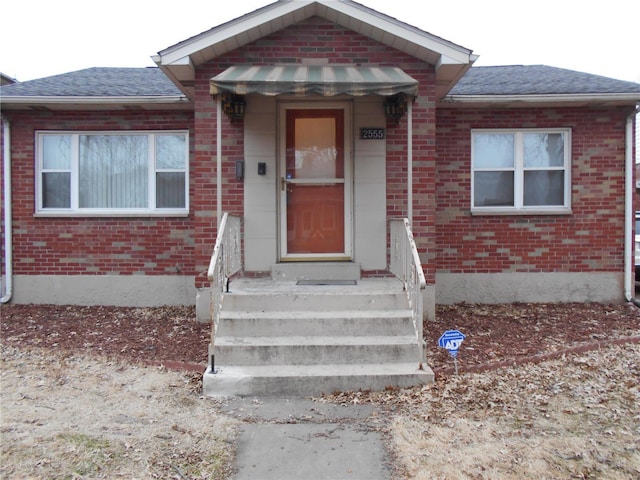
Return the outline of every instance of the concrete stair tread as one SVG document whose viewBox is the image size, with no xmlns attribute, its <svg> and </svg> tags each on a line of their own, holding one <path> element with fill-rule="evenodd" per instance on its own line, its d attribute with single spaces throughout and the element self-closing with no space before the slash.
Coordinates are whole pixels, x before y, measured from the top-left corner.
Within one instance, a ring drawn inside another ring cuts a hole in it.
<svg viewBox="0 0 640 480">
<path fill-rule="evenodd" d="M 203 390 L 206 395 L 224 397 L 232 396 L 279 395 L 309 396 L 340 391 L 352 391 L 365 390 L 380 391 L 390 387 L 395 388 L 404 388 L 433 382 L 434 376 L 432 370 L 426 365 L 422 371 L 416 363 L 406 363 L 390 364 L 383 363 L 379 364 L 335 364 L 294 366 L 286 365 L 264 366 L 220 367 L 214 375 L 209 369 L 203 375 Z"/>
<path fill-rule="evenodd" d="M 216 373 L 212 374 L 209 368 L 204 375 L 215 376 L 264 377 L 317 377 L 361 375 L 397 375 L 416 374 L 433 375 L 432 370 L 427 366 L 423 366 L 424 370 L 419 369 L 419 365 L 415 363 L 385 363 L 361 364 L 334 364 L 312 365 L 259 365 L 237 366 L 222 366 L 216 367 Z"/>
<path fill-rule="evenodd" d="M 407 309 L 396 309 L 364 310 L 338 310 L 328 311 L 292 310 L 245 311 L 233 310 L 223 310 L 221 313 L 221 319 L 252 319 L 256 318 L 263 319 L 321 319 L 352 318 L 358 319 L 377 318 L 394 319 L 403 318 L 411 318 L 412 312 Z"/>
<path fill-rule="evenodd" d="M 415 335 L 367 336 L 308 336 L 264 336 L 246 337 L 218 336 L 215 341 L 216 347 L 224 347 L 228 346 L 239 347 L 274 346 L 332 346 L 391 345 L 415 345 L 417 342 Z"/>
</svg>

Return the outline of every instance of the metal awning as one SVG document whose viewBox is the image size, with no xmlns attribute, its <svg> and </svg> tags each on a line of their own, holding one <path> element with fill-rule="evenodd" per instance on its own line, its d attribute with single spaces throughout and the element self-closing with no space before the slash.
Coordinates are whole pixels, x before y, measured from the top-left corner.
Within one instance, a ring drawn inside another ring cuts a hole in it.
<svg viewBox="0 0 640 480">
<path fill-rule="evenodd" d="M 418 82 L 398 67 L 349 66 L 345 65 L 323 66 L 291 65 L 258 66 L 252 65 L 239 65 L 230 67 L 210 80 L 210 94 L 215 95 L 225 92 L 242 95 L 253 94 L 272 96 L 286 94 L 303 96 L 312 95 L 330 96 L 343 95 L 361 96 L 368 95 L 388 96 L 403 93 L 413 96 L 417 94 Z"/>
</svg>

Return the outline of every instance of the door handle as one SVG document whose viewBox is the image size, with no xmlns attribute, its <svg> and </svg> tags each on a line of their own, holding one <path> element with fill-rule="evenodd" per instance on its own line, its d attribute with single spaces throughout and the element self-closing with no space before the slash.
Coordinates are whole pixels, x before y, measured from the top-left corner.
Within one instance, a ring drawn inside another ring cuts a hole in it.
<svg viewBox="0 0 640 480">
<path fill-rule="evenodd" d="M 285 191 L 286 187 L 286 179 L 283 177 L 281 177 L 281 191 Z"/>
</svg>

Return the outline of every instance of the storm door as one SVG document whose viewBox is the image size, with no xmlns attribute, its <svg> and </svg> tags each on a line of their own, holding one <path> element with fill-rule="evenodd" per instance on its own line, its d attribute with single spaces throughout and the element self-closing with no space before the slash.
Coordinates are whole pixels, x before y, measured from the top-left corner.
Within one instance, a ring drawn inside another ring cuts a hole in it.
<svg viewBox="0 0 640 480">
<path fill-rule="evenodd" d="M 292 261 L 351 260 L 351 210 L 350 165 L 345 132 L 347 108 L 290 108 L 284 108 L 284 149 L 281 148 L 280 171 L 281 237 L 281 260 Z"/>
</svg>

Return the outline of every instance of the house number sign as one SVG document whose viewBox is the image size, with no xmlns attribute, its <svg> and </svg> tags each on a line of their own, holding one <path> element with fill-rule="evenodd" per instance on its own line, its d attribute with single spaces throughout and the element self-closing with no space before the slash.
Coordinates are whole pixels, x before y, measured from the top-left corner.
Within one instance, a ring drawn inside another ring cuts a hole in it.
<svg viewBox="0 0 640 480">
<path fill-rule="evenodd" d="M 376 140 L 385 138 L 385 128 L 360 128 L 360 134 L 361 134 L 360 138 L 366 140 Z"/>
</svg>

